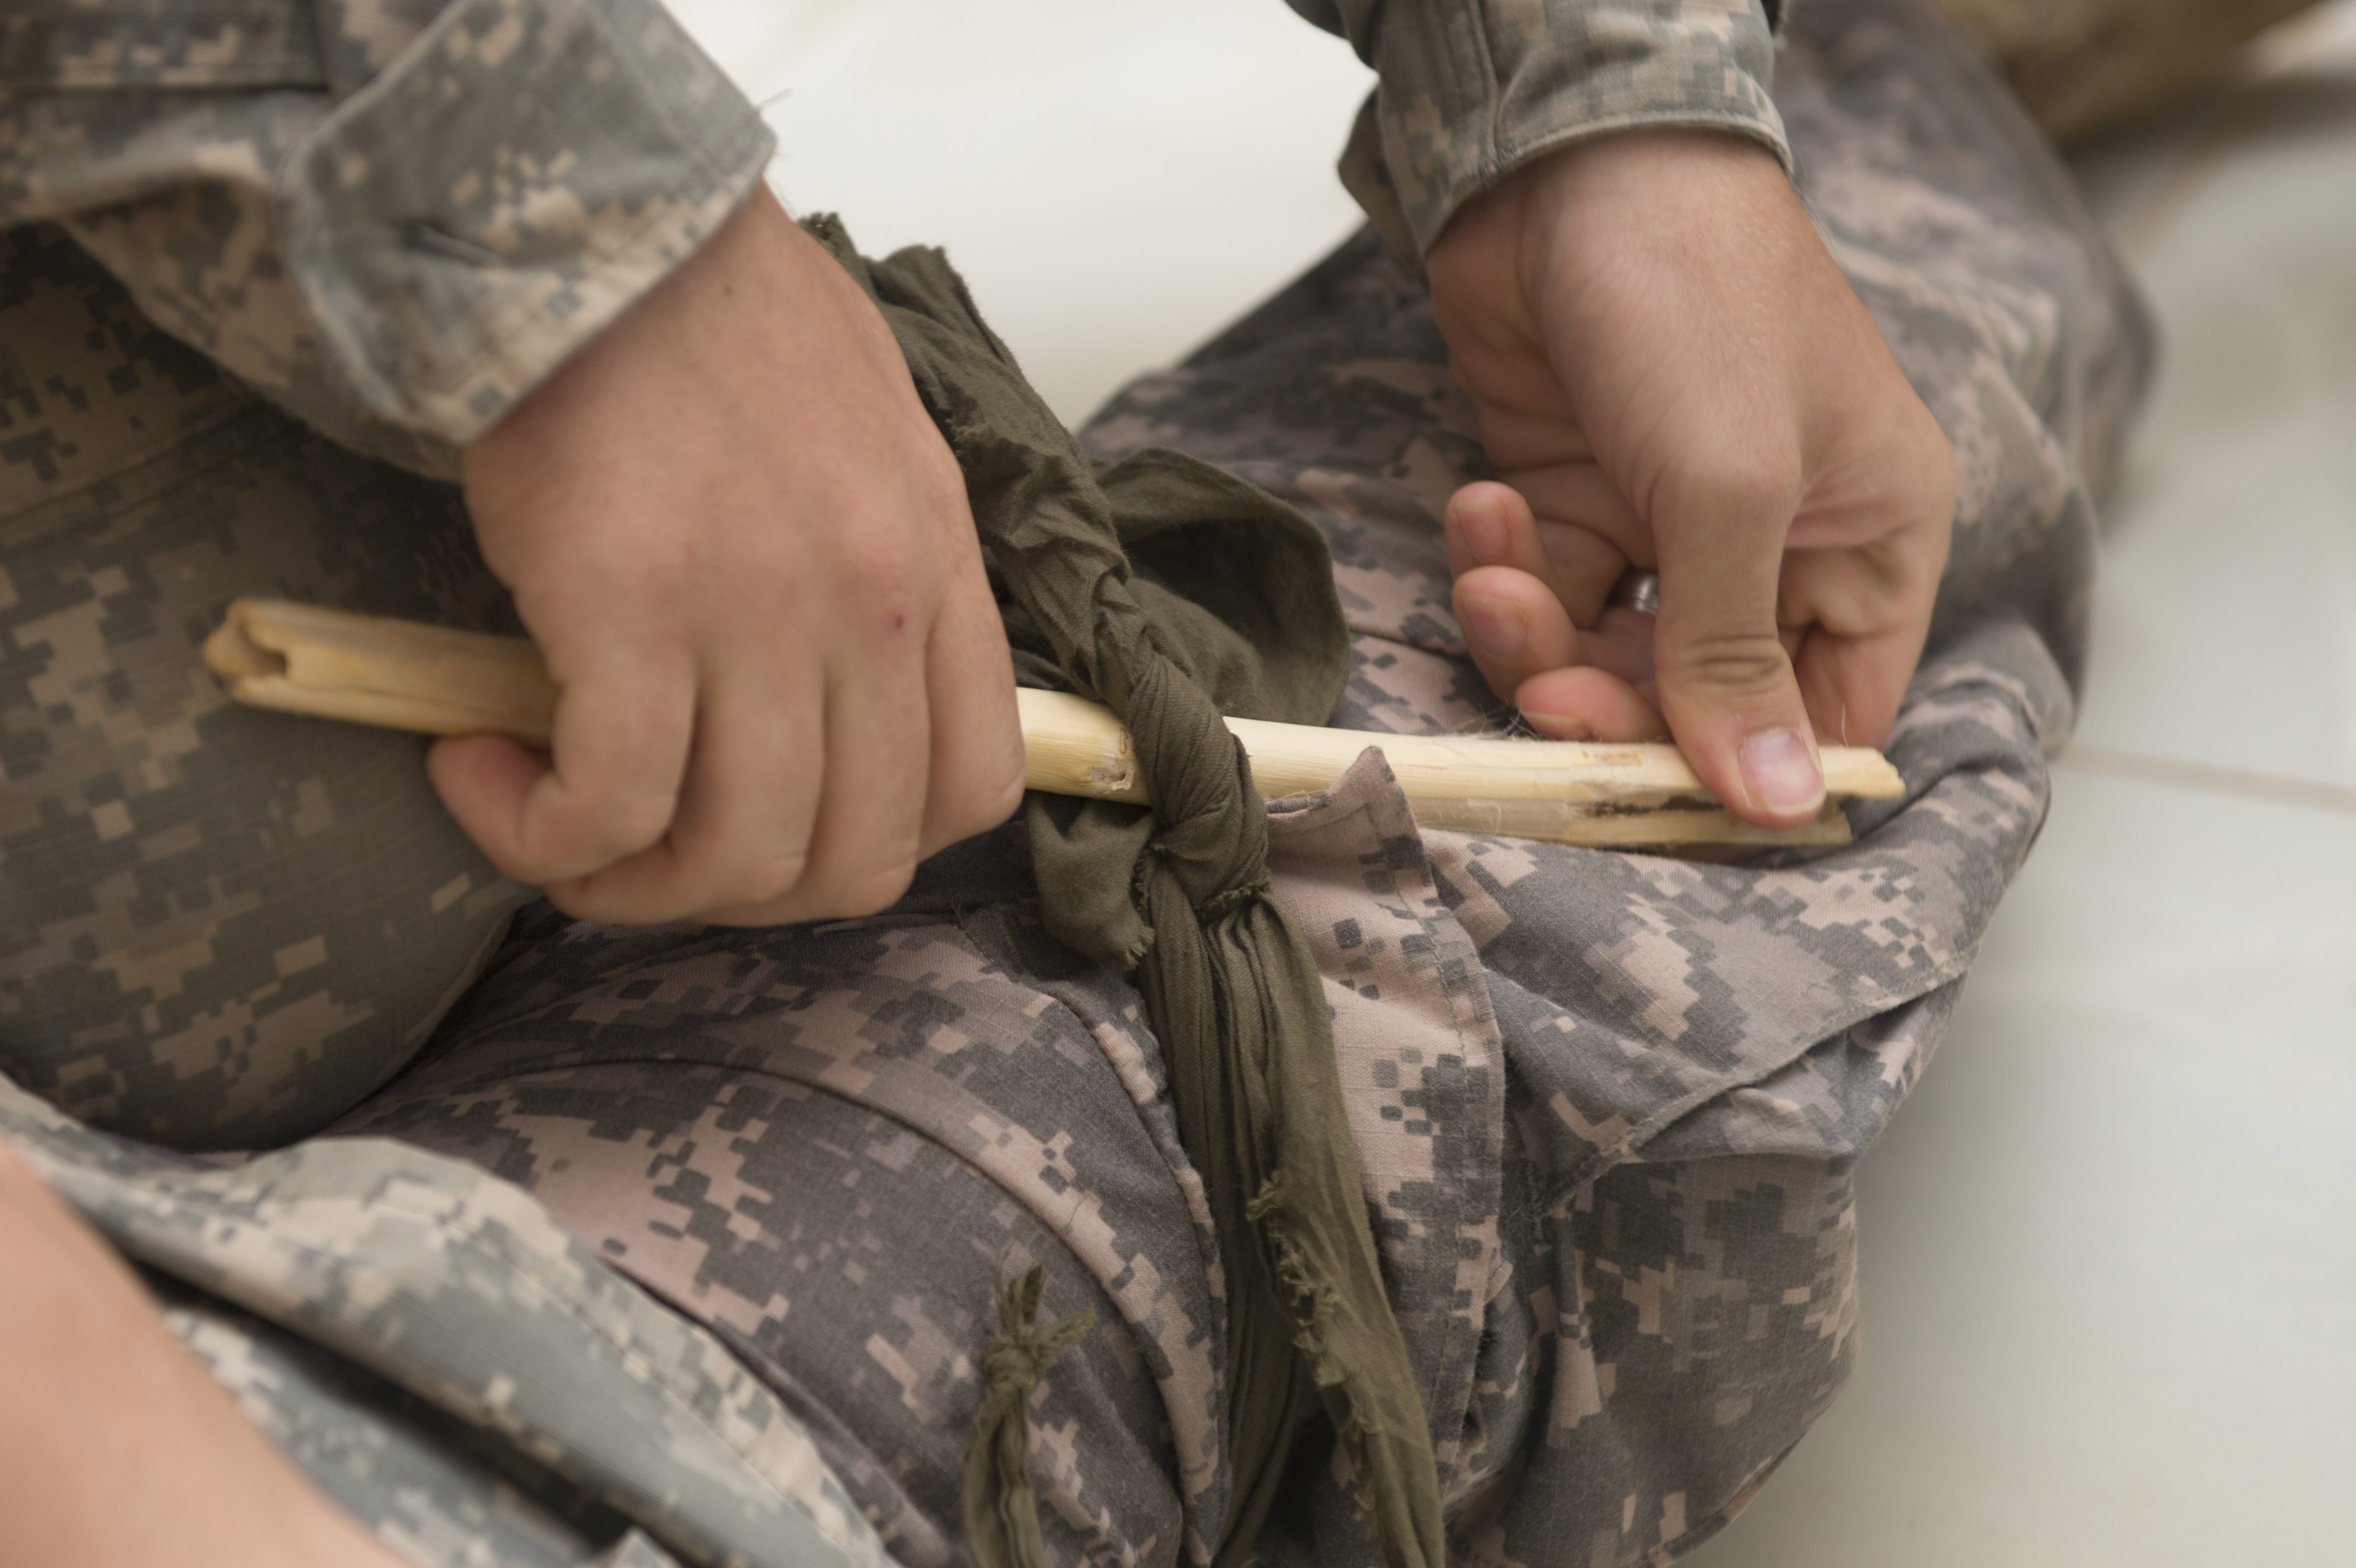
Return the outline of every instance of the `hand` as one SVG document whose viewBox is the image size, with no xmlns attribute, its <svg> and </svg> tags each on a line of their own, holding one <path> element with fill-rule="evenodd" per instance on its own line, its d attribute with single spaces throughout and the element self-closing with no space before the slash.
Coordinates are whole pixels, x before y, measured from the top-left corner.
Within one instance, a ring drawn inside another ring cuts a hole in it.
<svg viewBox="0 0 2356 1568">
<path fill-rule="evenodd" d="M 899 897 L 921 858 L 1005 819 L 1021 798 L 1023 767 L 1012 667 L 956 463 L 920 403 L 886 324 L 845 272 L 763 189 L 705 246 L 464 452 L 461 472 L 480 544 L 545 656 L 560 692 L 549 756 L 489 735 L 438 742 L 428 767 L 446 807 L 495 865 L 583 919 L 766 923 L 873 913 Z"/>
<path fill-rule="evenodd" d="M 1955 491 L 1953 453 L 1840 272 L 1771 153 L 1741 137 L 1710 132 L 1643 131 L 1608 135 L 1547 156 L 1460 209 L 1429 257 L 1435 311 L 1502 485 L 1468 485 L 1451 500 L 1446 528 L 1458 612 L 1483 675 L 1541 733 L 1628 741 L 1673 734 L 1706 783 L 1740 816 L 1771 827 L 1810 818 L 1824 799 L 1816 741 L 1876 746 L 1885 738 L 1921 651 L 1947 548 Z M 1629 564 L 1661 573 L 1659 619 L 1604 607 L 1610 588 Z"/>
</svg>

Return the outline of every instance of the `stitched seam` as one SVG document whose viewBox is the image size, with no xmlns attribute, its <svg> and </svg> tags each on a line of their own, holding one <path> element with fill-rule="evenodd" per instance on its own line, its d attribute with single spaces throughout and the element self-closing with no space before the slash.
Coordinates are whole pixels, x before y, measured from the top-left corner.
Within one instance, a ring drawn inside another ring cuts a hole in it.
<svg viewBox="0 0 2356 1568">
<path fill-rule="evenodd" d="M 167 447 L 126 460 L 122 465 L 93 475 L 70 490 L 31 501 L 14 510 L 0 512 L 0 534 L 11 550 L 37 545 L 66 528 L 80 527 L 90 519 L 81 514 L 93 489 L 113 485 L 112 507 L 126 510 L 250 453 L 255 448 L 302 434 L 301 426 L 265 402 L 243 400 L 227 406 L 185 432 Z M 42 515 L 53 509 L 78 514 L 48 518 Z M 232 428 L 242 420 L 255 427 L 240 432 Z M 187 448 L 203 442 L 209 450 L 194 453 Z"/>
</svg>

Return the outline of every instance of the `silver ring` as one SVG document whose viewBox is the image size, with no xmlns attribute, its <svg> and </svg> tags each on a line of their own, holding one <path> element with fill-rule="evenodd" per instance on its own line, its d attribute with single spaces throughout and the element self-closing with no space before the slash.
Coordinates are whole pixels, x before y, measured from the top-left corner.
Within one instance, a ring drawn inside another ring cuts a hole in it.
<svg viewBox="0 0 2356 1568">
<path fill-rule="evenodd" d="M 1607 599 L 1607 605 L 1632 609 L 1641 613 L 1657 615 L 1659 607 L 1660 577 L 1655 571 L 1631 567 L 1617 580 Z"/>
</svg>

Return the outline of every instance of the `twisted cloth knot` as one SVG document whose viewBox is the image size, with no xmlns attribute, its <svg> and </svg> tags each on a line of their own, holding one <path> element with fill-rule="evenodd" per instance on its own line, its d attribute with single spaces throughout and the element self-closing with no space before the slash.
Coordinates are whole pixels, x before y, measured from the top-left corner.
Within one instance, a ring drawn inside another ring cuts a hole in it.
<svg viewBox="0 0 2356 1568">
<path fill-rule="evenodd" d="M 985 1390 L 960 1465 L 960 1501 L 969 1550 L 976 1563 L 1012 1568 L 1044 1568 L 1044 1552 L 1028 1469 L 1027 1396 L 1055 1355 L 1085 1336 L 1095 1321 L 1093 1307 L 1077 1308 L 1042 1328 L 1034 1323 L 1044 1288 L 1044 1264 L 1034 1264 L 1014 1282 L 993 1278 L 1001 1325 L 989 1339 L 981 1361 Z"/>
<path fill-rule="evenodd" d="M 1181 1139 L 1207 1192 L 1226 1279 L 1226 1499 L 1213 1568 L 1244 1568 L 1281 1482 L 1291 1436 L 1321 1399 L 1341 1435 L 1365 1513 L 1392 1568 L 1439 1568 L 1446 1561 L 1436 1466 L 1418 1383 L 1385 1292 L 1341 1091 L 1323 986 L 1305 942 L 1270 894 L 1266 811 L 1225 714 L 1315 725 L 1329 719 L 1349 677 L 1348 640 L 1323 537 L 1297 511 L 1224 471 L 1181 453 L 1147 447 L 1114 464 L 1093 464 L 1024 380 L 939 251 L 908 249 L 880 263 L 860 258 L 837 222 L 821 217 L 809 225 L 884 310 L 923 400 L 959 463 L 1021 680 L 1098 699 L 1127 724 L 1152 808 L 1033 795 L 1027 824 L 1046 930 L 1085 957 L 1133 973 L 1165 1063 Z M 1069 1318 L 1042 1332 L 1030 1327 L 1035 1292 L 983 1358 L 991 1379 L 963 1470 L 969 1550 L 979 1568 L 1019 1568 L 1037 1561 L 1036 1516 L 1023 1469 L 1023 1397 Z"/>
</svg>

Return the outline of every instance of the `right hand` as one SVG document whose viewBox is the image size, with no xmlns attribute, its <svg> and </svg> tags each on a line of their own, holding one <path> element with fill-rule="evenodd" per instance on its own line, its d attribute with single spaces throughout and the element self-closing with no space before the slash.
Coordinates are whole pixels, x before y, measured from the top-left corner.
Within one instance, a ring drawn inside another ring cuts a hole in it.
<svg viewBox="0 0 2356 1568">
<path fill-rule="evenodd" d="M 501 872 L 543 891 L 567 914 L 603 921 L 770 923 L 870 914 L 895 901 L 924 857 L 1006 819 L 1023 795 L 1023 762 L 1011 662 L 956 463 L 919 400 L 886 323 L 858 287 L 764 187 L 715 237 L 463 452 L 464 487 L 487 561 L 507 584 L 560 689 L 550 755 L 488 735 L 444 740 L 429 754 L 431 778 L 455 818 Z"/>
</svg>

